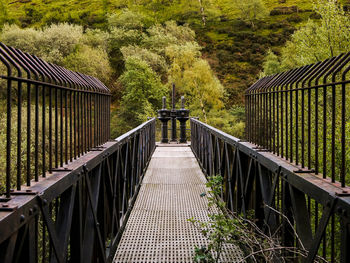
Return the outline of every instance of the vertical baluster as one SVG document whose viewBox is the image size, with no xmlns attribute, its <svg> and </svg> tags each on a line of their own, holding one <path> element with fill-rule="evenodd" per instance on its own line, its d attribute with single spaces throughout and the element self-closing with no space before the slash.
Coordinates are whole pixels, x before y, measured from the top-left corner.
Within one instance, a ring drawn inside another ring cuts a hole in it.
<svg viewBox="0 0 350 263">
<path fill-rule="evenodd" d="M 77 120 L 77 156 L 80 157 L 81 149 L 81 137 L 80 116 L 80 96 L 81 92 L 79 91 L 76 96 L 77 96 L 77 109 L 76 107 L 77 114 L 76 112 Z"/>
<path fill-rule="evenodd" d="M 73 103 L 72 99 L 73 93 L 71 90 L 69 93 L 69 131 L 70 149 L 70 161 L 72 162 L 74 157 L 73 148 L 73 115 L 72 117 L 73 111 Z"/>
<path fill-rule="evenodd" d="M 22 169 L 21 150 L 22 152 L 22 82 L 18 80 L 18 84 L 17 88 L 18 88 L 17 100 L 18 105 L 17 106 L 17 190 L 21 190 L 22 181 L 21 177 Z"/>
<path fill-rule="evenodd" d="M 346 127 L 346 84 L 344 83 L 346 79 L 346 76 L 350 70 L 350 66 L 348 66 L 344 71 L 342 74 L 342 78 L 341 99 L 341 161 L 340 176 L 341 186 L 345 188 L 346 178 Z"/>
<path fill-rule="evenodd" d="M 45 177 L 46 177 L 46 122 L 46 88 L 44 84 L 42 87 L 42 176 Z"/>
<path fill-rule="evenodd" d="M 55 91 L 55 168 L 58 168 L 59 164 L 58 149 L 58 143 L 59 139 L 58 130 L 58 89 L 56 86 Z"/>
<path fill-rule="evenodd" d="M 311 128 L 312 130 L 311 123 L 311 97 L 312 93 L 310 85 L 312 83 L 309 83 L 309 87 L 307 92 L 308 92 L 308 108 L 307 112 L 308 118 L 307 126 L 308 136 L 307 142 L 308 140 L 308 169 L 310 169 L 312 168 L 311 157 L 312 153 L 311 152 L 311 143 L 312 145 L 311 136 Z"/>
<path fill-rule="evenodd" d="M 6 141 L 7 139 L 6 146 L 6 195 L 9 199 L 10 196 L 11 182 L 11 140 L 11 131 L 12 125 L 11 121 L 12 113 L 12 82 L 9 78 L 7 81 L 7 122 Z M 11 76 L 11 70 L 9 66 L 8 69 L 8 76 Z"/>
<path fill-rule="evenodd" d="M 331 176 L 332 182 L 335 182 L 335 164 L 336 166 L 335 159 L 335 141 L 336 121 L 336 85 L 333 84 L 331 87 L 331 92 L 332 90 L 331 97 L 332 95 L 331 102 Z"/>
<path fill-rule="evenodd" d="M 31 176 L 31 86 L 29 82 L 27 84 L 27 165 L 27 186 L 30 186 Z"/>
<path fill-rule="evenodd" d="M 68 100 L 68 92 L 69 91 L 65 90 L 65 109 L 64 113 L 65 123 L 65 163 L 68 164 L 68 104 L 67 106 Z"/>
</svg>

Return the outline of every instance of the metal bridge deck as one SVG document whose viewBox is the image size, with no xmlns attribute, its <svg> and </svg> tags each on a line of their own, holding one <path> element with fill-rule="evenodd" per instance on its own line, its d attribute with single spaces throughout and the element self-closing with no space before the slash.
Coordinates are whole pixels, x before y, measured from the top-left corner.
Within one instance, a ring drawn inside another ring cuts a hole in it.
<svg viewBox="0 0 350 263">
<path fill-rule="evenodd" d="M 206 196 L 201 198 L 200 194 L 207 191 L 205 186 L 206 180 L 189 146 L 174 146 L 160 145 L 156 148 L 144 178 L 141 188 L 115 255 L 114 262 L 130 262 L 134 263 L 141 262 L 192 262 L 194 247 L 206 245 L 207 241 L 197 228 L 186 220 L 192 217 L 202 221 L 208 221 L 208 209 Z M 239 249 L 233 245 L 227 245 L 221 257 L 222 262 L 236 262 L 243 258 Z"/>
</svg>

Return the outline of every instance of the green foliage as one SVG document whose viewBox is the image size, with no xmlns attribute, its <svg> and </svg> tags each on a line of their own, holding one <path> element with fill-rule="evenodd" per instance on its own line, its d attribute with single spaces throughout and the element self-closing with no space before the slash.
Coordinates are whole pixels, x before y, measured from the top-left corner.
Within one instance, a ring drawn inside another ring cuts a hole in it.
<svg viewBox="0 0 350 263">
<path fill-rule="evenodd" d="M 266 16 L 264 5 L 270 10 L 276 7 L 294 5 L 306 10 L 311 5 L 302 0 L 296 0 L 282 4 L 272 0 L 235 2 L 224 0 L 216 1 L 212 0 L 168 1 L 153 0 L 123 1 L 119 0 L 109 1 L 85 1 L 45 1 L 33 0 L 29 3 L 16 2 L 6 6 L 6 21 L 15 23 L 24 27 L 32 26 L 46 32 L 47 25 L 63 22 L 78 24 L 82 26 L 77 32 L 72 32 L 68 38 L 75 36 L 79 41 L 71 46 L 67 43 L 58 43 L 69 48 L 62 49 L 56 46 L 55 39 L 51 37 L 53 48 L 44 50 L 32 38 L 43 38 L 35 32 L 26 32 L 24 39 L 29 38 L 22 46 L 28 46 L 28 50 L 53 62 L 102 77 L 112 87 L 114 100 L 113 112 L 121 110 L 121 98 L 125 88 L 117 78 L 125 71 L 125 60 L 132 57 L 145 61 L 160 78 L 164 85 L 169 85 L 176 76 L 172 76 L 176 63 L 167 54 L 174 45 L 174 53 L 198 42 L 203 48 L 196 55 L 208 61 L 211 78 L 215 91 L 223 90 L 215 94 L 221 94 L 219 99 L 214 98 L 215 103 L 206 102 L 191 106 L 192 112 L 211 123 L 219 126 L 237 136 L 243 134 L 243 122 L 235 123 L 236 118 L 231 116 L 230 108 L 243 103 L 243 91 L 254 82 L 263 62 L 263 57 L 270 46 L 281 46 L 293 31 L 293 26 L 309 16 L 310 12 L 298 13 L 298 19 L 291 19 L 284 15 L 270 17 Z M 204 62 L 189 62 L 190 67 L 185 70 L 177 70 L 184 76 L 198 75 L 201 71 L 205 72 L 207 67 Z M 199 96 L 189 89 L 195 86 L 194 80 L 188 87 L 178 87 L 186 92 L 187 101 L 191 101 L 191 96 Z M 220 116 L 228 116 L 230 120 L 220 121 Z M 104 58 L 107 50 L 110 67 Z M 60 34 L 70 30 L 64 29 L 56 35 L 65 38 Z M 13 42 L 22 42 L 15 37 Z M 100 56 L 102 61 L 95 61 Z M 244 12 L 246 5 L 250 8 Z M 172 19 L 178 22 L 167 22 Z M 67 51 L 62 58 L 63 51 Z M 103 66 L 103 70 L 96 68 Z"/>
<path fill-rule="evenodd" d="M 4 25 L 1 35 L 0 40 L 6 44 L 22 49 L 24 51 L 34 54 L 38 54 L 39 52 L 39 48 L 40 48 L 38 44 L 40 37 L 40 32 L 32 28 L 21 29 L 16 25 Z"/>
<path fill-rule="evenodd" d="M 244 118 L 245 111 L 243 106 L 236 106 L 228 110 L 223 110 L 225 109 L 217 110 L 213 110 L 209 112 L 208 117 L 208 124 L 236 137 L 240 138 L 244 138 L 245 121 Z"/>
<path fill-rule="evenodd" d="M 118 112 L 120 131 L 115 129 L 116 135 L 124 132 L 126 127 L 131 128 L 145 120 L 147 116 L 155 116 L 156 110 L 161 107 L 160 102 L 161 97 L 168 94 L 168 88 L 175 82 L 178 94 L 185 95 L 187 107 L 191 110 L 191 114 L 198 116 L 207 122 L 218 123 L 226 131 L 234 131 L 241 135 L 243 130 L 241 124 L 235 125 L 235 118 L 224 109 L 224 88 L 216 77 L 208 62 L 201 58 L 201 48 L 195 41 L 195 33 L 187 25 L 179 26 L 172 20 L 163 25 L 157 24 L 147 29 L 132 27 L 130 29 L 111 26 L 111 34 L 109 40 L 109 47 L 112 52 L 118 52 L 122 54 L 117 61 L 113 61 L 114 68 L 117 64 L 125 66 L 118 81 L 122 89 L 121 103 Z M 220 117 L 226 116 L 231 117 L 220 123 Z M 153 98 L 147 90 L 155 94 Z"/>
<path fill-rule="evenodd" d="M 267 16 L 267 10 L 262 0 L 234 0 L 236 1 L 232 1 L 232 5 L 233 5 L 238 9 L 239 17 L 245 21 L 246 21 L 251 24 L 254 29 L 255 25 L 254 24 L 256 20 L 261 19 Z"/>
<path fill-rule="evenodd" d="M 195 247 L 194 252 L 194 262 L 207 263 L 222 262 L 221 257 L 227 245 L 235 245 L 243 252 L 244 258 L 239 262 L 270 262 L 274 261 L 283 262 L 289 262 L 291 258 L 301 261 L 307 257 L 308 253 L 298 236 L 294 225 L 291 224 L 289 220 L 285 222 L 295 234 L 296 241 L 301 247 L 286 247 L 281 244 L 280 236 L 282 233 L 282 228 L 277 228 L 274 232 L 266 226 L 257 226 L 256 210 L 248 210 L 238 214 L 227 209 L 227 204 L 220 198 L 226 194 L 224 179 L 221 175 L 208 176 L 207 189 L 207 193 L 202 193 L 200 196 L 208 199 L 208 214 L 209 220 L 203 221 L 197 220 L 193 218 L 188 219 L 208 240 L 208 247 Z M 274 208 L 263 204 L 262 210 L 268 208 L 273 209 L 272 213 L 276 213 L 283 218 L 287 219 L 287 217 Z M 322 257 L 316 256 L 315 262 L 326 262 Z"/>
<path fill-rule="evenodd" d="M 90 30 L 84 35 L 82 26 L 65 24 L 52 25 L 38 30 L 30 28 L 22 29 L 15 25 L 5 25 L 0 37 L 1 41 L 8 45 L 13 46 L 40 57 L 49 62 L 55 63 L 64 66 L 73 70 L 99 77 L 107 82 L 111 73 L 111 69 L 109 65 L 109 61 L 106 50 L 106 38 L 105 34 L 97 30 Z"/>
<path fill-rule="evenodd" d="M 28 136 L 27 129 L 28 122 L 27 121 L 27 104 L 25 101 L 21 106 L 21 113 L 22 117 L 21 128 L 21 139 L 19 142 L 17 135 L 19 127 L 18 118 L 18 105 L 13 105 L 11 113 L 11 149 L 10 154 L 12 175 L 10 180 L 11 188 L 16 189 L 16 176 L 14 176 L 17 172 L 19 165 L 22 169 L 20 175 L 22 184 L 26 183 L 27 167 L 26 163 L 28 158 L 27 151 Z M 6 168 L 7 138 L 7 118 L 6 107 L 3 103 L 4 99 L 0 103 L 1 114 L 0 115 L 0 152 L 4 154 L 0 154 L 0 194 L 5 193 L 6 177 Z M 30 152 L 29 152 L 31 160 L 35 159 L 35 145 L 33 142 L 35 131 L 35 126 L 36 125 L 31 125 L 30 133 L 31 135 Z M 33 124 L 35 121 L 35 107 L 33 104 L 30 108 L 31 114 L 31 118 L 30 122 Z M 42 132 L 43 128 L 41 124 L 38 131 L 39 135 L 38 141 L 39 145 L 42 145 Z M 32 161 L 31 164 L 30 169 L 31 179 L 33 179 L 35 170 L 34 162 Z M 21 145 L 20 160 L 17 159 L 17 148 L 20 142 Z M 47 119 L 46 128 L 46 135 L 45 139 L 47 142 L 49 138 L 48 133 L 48 121 Z M 39 173 L 40 173 L 43 165 L 41 158 L 38 162 Z M 42 147 L 38 147 L 39 157 L 42 153 Z M 39 105 L 38 111 L 42 114 L 42 106 Z M 47 107 L 46 112 L 47 117 L 49 111 Z M 47 160 L 46 167 L 48 166 L 48 158 Z M 48 148 L 46 152 L 48 155 Z"/>
<path fill-rule="evenodd" d="M 0 39 L 7 44 L 37 55 L 48 61 L 62 65 L 64 58 L 73 52 L 83 36 L 83 31 L 81 26 L 71 25 L 64 23 L 65 24 L 53 25 L 46 27 L 41 30 L 25 29 L 21 29 L 16 26 L 5 26 Z"/>
<path fill-rule="evenodd" d="M 0 0 L 0 29 L 1 29 L 3 25 L 6 21 L 8 16 L 7 6 L 5 5 L 4 0 Z"/>
<path fill-rule="evenodd" d="M 189 69 L 195 62 L 200 60 L 201 54 L 200 49 L 201 51 L 201 47 L 195 42 L 188 42 L 182 45 L 181 44 L 177 45 L 169 45 L 166 49 L 166 55 L 168 58 L 172 63 L 172 67 L 170 70 L 170 74 L 174 76 L 180 74 L 180 75 L 176 77 L 182 77 L 181 74 L 185 70 Z"/>
<path fill-rule="evenodd" d="M 284 3 L 273 0 L 236 1 L 222 0 L 185 0 L 172 1 L 150 0 L 115 0 L 111 1 L 103 0 L 74 0 L 48 1 L 32 0 L 26 4 L 21 1 L 12 3 L 7 5 L 7 16 L 6 21 L 12 21 L 23 27 L 33 26 L 39 28 L 53 23 L 66 22 L 82 25 L 86 28 L 96 28 L 113 30 L 111 28 L 133 29 L 144 31 L 157 23 L 163 24 L 172 19 L 180 25 L 188 23 L 191 29 L 196 32 L 196 41 L 206 48 L 201 51 L 226 89 L 228 98 L 225 102 L 227 108 L 242 103 L 243 99 L 242 92 L 256 80 L 257 75 L 261 69 L 263 58 L 269 48 L 283 45 L 293 31 L 295 25 L 308 19 L 311 13 L 307 11 L 311 6 L 310 1 L 302 0 L 289 0 Z M 124 62 L 120 49 L 112 46 L 108 54 L 117 78 L 124 71 Z M 300 12 L 289 15 L 261 16 L 264 12 L 259 2 L 266 6 L 269 11 L 281 7 L 298 6 Z M 240 5 L 251 6 L 247 19 L 243 20 L 239 9 Z M 152 48 L 153 44 L 158 44 L 158 39 L 154 38 L 147 48 Z M 240 64 L 243 60 L 249 64 L 243 69 Z M 253 17 L 254 29 L 250 23 L 250 17 Z M 259 7 L 260 11 L 256 14 L 255 7 Z M 291 19 L 298 15 L 298 19 Z M 176 38 L 181 38 L 183 34 L 181 34 Z M 9 2 L 5 0 L 5 5 Z M 115 32 L 114 36 L 120 32 Z"/>
<path fill-rule="evenodd" d="M 112 73 L 107 52 L 107 38 L 106 33 L 98 30 L 88 30 L 87 33 L 83 33 L 83 26 L 65 24 L 52 25 L 38 30 L 31 28 L 22 29 L 15 25 L 5 25 L 0 36 L 1 41 L 8 45 L 15 47 L 36 55 L 48 61 L 68 68 L 72 70 L 77 71 L 97 77 L 106 82 L 109 82 Z"/>
<path fill-rule="evenodd" d="M 108 43 L 110 35 L 108 32 L 100 30 L 101 29 L 87 29 L 84 34 L 82 39 L 82 43 L 85 45 L 95 48 L 101 48 L 104 50 L 108 50 Z"/>
<path fill-rule="evenodd" d="M 131 11 L 128 8 L 124 9 L 119 13 L 117 13 L 109 15 L 108 19 L 108 23 L 109 27 L 117 27 L 127 29 L 142 29 L 144 25 L 143 20 L 144 20 L 144 16 L 142 14 Z"/>
<path fill-rule="evenodd" d="M 221 211 L 226 209 L 225 204 L 219 197 L 221 195 L 223 178 L 220 176 L 210 176 L 206 185 L 209 189 L 207 194 L 208 204 L 209 211 L 213 211 L 208 214 L 209 220 L 208 222 L 203 222 L 196 220 L 192 218 L 187 220 L 192 223 L 199 226 L 202 234 L 208 239 L 209 243 L 207 248 L 205 247 L 200 248 L 196 247 L 195 249 L 194 262 L 220 262 L 220 257 L 225 243 L 235 243 L 234 239 L 232 239 L 232 235 L 235 231 L 235 220 L 229 220 Z"/>
<path fill-rule="evenodd" d="M 349 41 L 350 35 L 350 20 L 347 14 L 343 11 L 343 7 L 335 0 L 317 0 L 314 4 L 314 9 L 316 13 L 320 15 L 321 19 L 318 21 L 309 20 L 306 25 L 302 27 L 292 35 L 292 38 L 282 50 L 282 69 L 290 69 L 295 67 L 317 62 L 342 53 L 349 51 L 350 47 Z"/>
<path fill-rule="evenodd" d="M 181 89 L 188 99 L 190 106 L 190 110 L 200 109 L 202 113 L 201 115 L 207 123 L 208 120 L 207 113 L 213 109 L 223 109 L 223 104 L 222 100 L 224 91 L 223 87 L 218 80 L 214 75 L 210 68 L 209 64 L 204 60 L 201 59 L 193 63 L 192 67 L 184 71 L 183 70 L 183 75 Z M 175 82 L 180 82 L 180 79 L 175 79 Z"/>
<path fill-rule="evenodd" d="M 166 21 L 174 19 L 183 21 L 184 20 L 191 21 L 205 25 L 204 21 L 208 18 L 212 18 L 217 16 L 220 14 L 220 10 L 215 1 L 211 0 L 198 0 L 176 1 L 150 0 L 131 1 L 127 1 L 117 0 L 119 7 L 127 7 L 131 9 L 139 11 L 151 18 L 154 23 L 162 23 Z"/>
<path fill-rule="evenodd" d="M 267 54 L 264 60 L 263 67 L 263 74 L 269 76 L 267 75 L 272 75 L 280 72 L 281 64 L 279 60 L 277 55 L 270 49 L 269 49 Z"/>
<path fill-rule="evenodd" d="M 130 46 L 125 46 L 121 48 L 121 52 L 123 55 L 124 60 L 126 60 L 131 57 L 137 58 L 144 61 L 158 74 L 163 77 L 165 77 L 168 70 L 168 66 L 166 61 L 164 57 L 143 47 L 132 45 L 128 45 Z"/>
<path fill-rule="evenodd" d="M 157 109 L 161 108 L 161 98 L 165 95 L 167 91 L 165 87 L 161 82 L 159 77 L 146 62 L 136 58 L 131 57 L 126 60 L 125 65 L 126 68 L 119 80 L 123 85 L 125 89 L 122 99 L 120 116 L 125 122 L 124 131 L 134 127 L 146 120 L 148 116 L 154 116 Z"/>
<path fill-rule="evenodd" d="M 167 22 L 163 25 L 157 24 L 149 28 L 143 28 L 140 21 L 147 18 L 139 13 L 125 10 L 118 15 L 109 15 L 109 32 L 96 29 L 88 29 L 84 32 L 83 27 L 78 25 L 71 25 L 67 23 L 47 26 L 41 29 L 26 28 L 22 29 L 15 25 L 6 25 L 1 34 L 1 40 L 7 44 L 42 57 L 46 60 L 86 74 L 95 76 L 107 83 L 115 83 L 112 87 L 114 98 L 119 99 L 114 110 L 120 120 L 117 121 L 119 128 L 114 129 L 116 136 L 145 120 L 147 116 L 154 116 L 160 105 L 161 96 L 167 95 L 168 88 L 172 83 L 176 83 L 179 93 L 186 96 L 187 106 L 191 112 L 207 122 L 214 124 L 228 132 L 234 132 L 236 136 L 243 135 L 243 123 L 235 123 L 236 119 L 224 108 L 225 90 L 211 68 L 208 62 L 201 58 L 201 48 L 195 40 L 195 33 L 187 25 L 179 26 L 173 21 Z M 133 20 L 128 24 L 124 22 L 131 19 L 133 16 Z M 223 117 L 228 117 L 224 120 L 219 119 Z M 145 96 L 147 89 L 149 93 Z"/>
<path fill-rule="evenodd" d="M 121 51 L 122 46 L 136 45 L 141 42 L 143 38 L 143 34 L 136 30 L 129 30 L 115 27 L 110 30 L 110 35 L 108 41 L 108 46 L 110 61 L 111 65 L 118 75 L 122 73 L 124 69 L 124 60 Z"/>
<path fill-rule="evenodd" d="M 195 247 L 194 257 L 193 260 L 194 262 L 203 263 L 208 263 L 215 262 L 215 261 L 209 249 L 205 247 Z"/>
<path fill-rule="evenodd" d="M 292 38 L 282 50 L 282 55 L 280 60 L 271 51 L 265 59 L 264 68 L 264 74 L 269 75 L 285 70 L 317 62 L 342 53 L 348 52 L 350 47 L 348 39 L 350 38 L 350 20 L 347 14 L 343 11 L 343 7 L 337 1 L 319 0 L 314 3 L 314 10 L 320 17 L 319 21 L 310 20 L 302 27 L 293 34 Z M 332 120 L 332 112 L 335 111 L 334 126 L 334 134 L 336 138 L 341 138 L 342 126 L 341 113 L 341 97 L 340 90 L 337 85 L 334 96 L 335 106 L 333 111 L 332 104 L 332 95 L 328 91 L 324 97 L 323 90 L 318 89 L 318 97 L 315 99 L 315 93 L 311 92 L 308 99 L 309 109 L 315 109 L 316 105 L 325 105 L 321 113 L 314 110 L 309 111 L 311 123 L 317 123 L 317 127 L 313 126 L 309 127 L 307 132 L 311 134 L 319 133 L 320 138 L 325 138 L 325 144 L 319 142 L 313 137 L 307 142 L 311 149 L 308 153 L 310 160 L 309 167 L 315 167 L 317 161 L 320 173 L 324 175 L 330 175 L 332 172 L 330 160 L 332 160 L 332 129 L 326 127 L 330 124 L 315 120 L 320 119 L 321 114 L 325 114 L 327 120 Z M 342 164 L 341 155 L 341 148 L 342 144 L 340 140 L 336 139 L 334 142 L 334 162 L 337 164 Z M 295 112 L 298 102 L 298 120 L 293 119 L 293 133 L 297 134 L 295 122 L 300 122 L 302 113 L 305 109 L 301 101 L 291 103 Z M 348 137 L 346 137 L 345 155 L 346 163 L 350 161 Z M 340 180 L 340 165 L 336 165 L 334 169 L 334 175 L 336 180 Z M 300 143 L 293 142 L 293 151 L 303 152 L 303 150 Z M 350 129 L 349 120 L 345 118 L 345 133 L 349 135 Z M 325 158 L 319 158 L 322 153 L 326 153 Z M 350 167 L 346 167 L 346 174 L 350 172 Z M 349 99 L 349 92 L 346 92 L 346 99 Z M 315 81 L 311 81 L 311 85 L 316 85 Z M 298 133 L 302 133 L 300 126 Z M 339 81 L 339 75 L 335 78 Z M 348 105 L 345 110 L 348 111 Z"/>
<path fill-rule="evenodd" d="M 196 42 L 188 42 L 183 45 L 170 45 L 166 50 L 166 54 L 171 63 L 169 71 L 169 83 L 175 83 L 178 88 L 178 92 L 185 95 L 187 107 L 189 108 L 193 116 L 198 116 L 206 122 L 216 127 L 236 136 L 243 136 L 244 124 L 238 120 L 224 108 L 224 102 L 225 92 L 224 88 L 213 72 L 208 62 L 201 58 L 201 48 Z"/>
<path fill-rule="evenodd" d="M 109 82 L 112 71 L 109 64 L 108 54 L 105 50 L 98 48 L 93 48 L 85 45 L 80 47 L 74 52 L 65 57 L 63 64 L 68 68 L 75 71 L 83 72 L 89 75 L 98 77 L 102 81 L 106 83 Z"/>
<path fill-rule="evenodd" d="M 147 37 L 146 35 L 141 44 L 145 47 L 159 54 L 164 56 L 166 47 L 172 44 L 184 44 L 189 41 L 194 41 L 195 33 L 187 26 L 177 26 L 174 21 L 167 21 L 164 26 L 157 24 L 147 29 Z"/>
<path fill-rule="evenodd" d="M 208 112 L 213 109 L 223 109 L 223 104 L 222 100 L 224 92 L 224 88 L 223 87 L 213 73 L 207 61 L 200 58 L 201 55 L 200 48 L 197 43 L 192 42 L 188 42 L 183 45 L 171 45 L 166 50 L 166 54 L 172 63 L 169 72 L 169 83 L 175 83 L 179 88 L 179 92 L 185 95 L 188 107 L 191 111 L 191 113 L 199 116 L 207 122 L 208 120 Z"/>
</svg>

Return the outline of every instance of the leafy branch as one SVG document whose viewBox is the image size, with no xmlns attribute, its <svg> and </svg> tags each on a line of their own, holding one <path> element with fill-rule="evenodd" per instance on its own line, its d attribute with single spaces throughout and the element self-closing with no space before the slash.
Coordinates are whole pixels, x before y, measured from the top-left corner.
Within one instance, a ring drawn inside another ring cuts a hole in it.
<svg viewBox="0 0 350 263">
<path fill-rule="evenodd" d="M 223 178 L 220 176 L 210 176 L 206 185 L 208 188 L 207 193 L 200 194 L 203 197 L 207 196 L 208 202 L 209 220 L 205 222 L 200 221 L 193 218 L 187 220 L 197 227 L 200 231 L 208 240 L 208 247 L 195 247 L 194 262 L 207 263 L 211 263 L 222 262 L 221 257 L 227 244 L 233 244 L 245 254 L 236 262 L 270 262 L 272 261 L 285 262 L 292 258 L 306 258 L 308 253 L 300 239 L 293 225 L 288 218 L 277 210 L 265 204 L 271 211 L 282 217 L 292 230 L 299 245 L 298 247 L 288 247 L 281 244 L 280 236 L 281 226 L 272 233 L 269 227 L 266 224 L 263 230 L 256 225 L 253 212 L 248 211 L 247 216 L 244 217 L 227 209 L 226 204 L 220 197 L 222 192 Z M 314 262 L 327 262 L 324 258 L 317 256 Z"/>
</svg>

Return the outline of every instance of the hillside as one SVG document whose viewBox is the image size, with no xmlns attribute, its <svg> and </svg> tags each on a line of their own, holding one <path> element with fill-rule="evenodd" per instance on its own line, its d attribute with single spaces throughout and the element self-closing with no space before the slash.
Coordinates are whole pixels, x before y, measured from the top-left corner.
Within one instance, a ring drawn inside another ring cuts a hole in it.
<svg viewBox="0 0 350 263">
<path fill-rule="evenodd" d="M 237 104 L 241 104 L 243 97 L 243 90 L 255 81 L 261 69 L 262 62 L 267 50 L 272 47 L 275 52 L 283 45 L 298 25 L 314 15 L 310 1 L 306 0 L 263 0 L 264 4 L 268 9 L 269 14 L 257 23 L 254 28 L 248 23 L 237 17 L 234 9 L 226 13 L 223 9 L 224 3 L 216 3 L 214 12 L 208 9 L 207 21 L 205 27 L 202 23 L 200 9 L 195 6 L 198 1 L 187 6 L 179 1 L 175 4 L 160 3 L 156 6 L 152 1 L 146 1 L 136 6 L 137 9 L 148 14 L 152 13 L 154 18 L 158 23 L 173 19 L 180 23 L 188 23 L 196 31 L 197 39 L 204 48 L 203 54 L 217 74 L 228 92 L 227 107 Z M 92 0 L 63 0 L 59 1 L 49 0 L 40 1 L 36 0 L 1 0 L 0 5 L 4 5 L 3 13 L 0 17 L 3 22 L 16 23 L 23 27 L 33 26 L 38 27 L 47 24 L 62 22 L 74 23 L 94 28 L 106 28 L 107 14 L 116 12 L 123 7 L 136 8 L 134 4 L 129 4 L 124 1 Z M 209 8 L 214 9 L 212 4 Z"/>
</svg>

